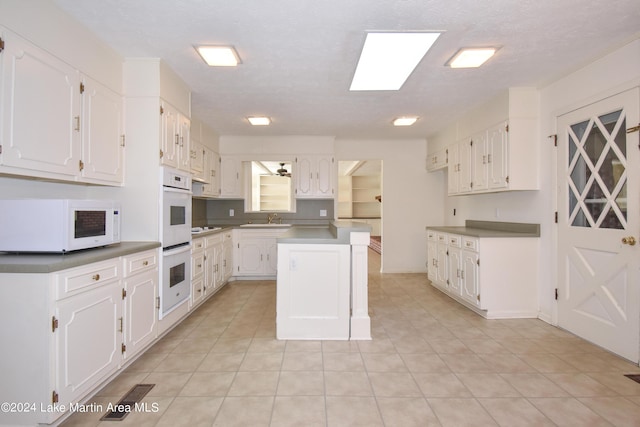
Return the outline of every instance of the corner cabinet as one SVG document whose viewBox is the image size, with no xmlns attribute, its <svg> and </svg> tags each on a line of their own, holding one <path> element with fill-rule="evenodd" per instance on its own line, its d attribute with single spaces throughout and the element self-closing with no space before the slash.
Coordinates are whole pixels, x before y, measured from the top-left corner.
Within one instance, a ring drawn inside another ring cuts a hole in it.
<svg viewBox="0 0 640 427">
<path fill-rule="evenodd" d="M 0 327 L 0 337 L 3 341 L 17 344 L 3 354 L 3 363 L 0 369 L 3 385 L 0 389 L 0 400 L 4 402 L 29 402 L 37 407 L 35 411 L 7 412 L 0 413 L 0 425 L 24 425 L 51 424 L 64 415 L 72 403 L 79 403 L 97 389 L 157 338 L 157 320 L 156 299 L 158 284 L 158 248 L 51 273 L 3 273 L 0 291 L 0 309 L 9 321 Z"/>
<path fill-rule="evenodd" d="M 271 277 L 275 278 L 277 271 L 277 238 L 289 229 L 283 227 L 277 229 L 259 228 L 250 230 L 244 229 L 238 229 L 234 230 L 235 252 L 233 256 L 234 270 L 233 275 L 241 277 Z"/>
<path fill-rule="evenodd" d="M 58 180 L 121 186 L 123 179 L 123 166 L 124 146 L 122 97 L 81 73 L 72 66 L 7 30 L 0 28 L 0 36 L 4 42 L 4 49 L 0 52 L 1 72 L 1 127 L 0 173 Z"/>
<path fill-rule="evenodd" d="M 297 157 L 296 156 L 294 173 L 296 181 L 295 198 L 333 198 L 335 195 L 336 168 L 334 155 L 306 155 Z"/>
<path fill-rule="evenodd" d="M 538 299 L 537 292 L 539 239 L 534 237 L 476 237 L 427 229 L 427 273 L 432 285 L 466 306 L 487 318 L 536 318 L 538 314 Z"/>
<path fill-rule="evenodd" d="M 454 124 L 432 138 L 432 144 L 439 146 L 446 145 L 445 154 L 446 161 L 442 161 L 442 150 L 429 154 L 427 161 L 427 170 L 433 171 L 448 167 L 448 195 L 460 195 L 506 191 L 539 190 L 539 92 L 534 88 L 512 88 L 481 107 L 465 115 Z"/>
</svg>

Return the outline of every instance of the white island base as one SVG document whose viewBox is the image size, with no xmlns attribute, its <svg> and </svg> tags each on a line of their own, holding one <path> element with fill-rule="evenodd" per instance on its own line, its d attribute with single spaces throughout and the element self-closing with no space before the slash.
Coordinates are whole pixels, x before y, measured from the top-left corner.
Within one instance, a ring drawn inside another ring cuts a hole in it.
<svg viewBox="0 0 640 427">
<path fill-rule="evenodd" d="M 277 297 L 277 338 L 292 340 L 371 340 L 370 319 L 368 313 L 367 249 L 370 235 L 369 226 L 365 224 L 338 221 L 331 224 L 329 228 L 307 229 L 292 230 L 278 240 Z"/>
</svg>

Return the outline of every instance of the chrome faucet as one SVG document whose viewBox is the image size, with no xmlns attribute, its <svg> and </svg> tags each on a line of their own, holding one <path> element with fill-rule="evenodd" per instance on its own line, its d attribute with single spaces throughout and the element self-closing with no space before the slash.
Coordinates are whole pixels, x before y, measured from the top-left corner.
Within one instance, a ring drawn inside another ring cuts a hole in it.
<svg viewBox="0 0 640 427">
<path fill-rule="evenodd" d="M 268 223 L 268 224 L 272 224 L 273 219 L 279 215 L 276 213 L 271 213 L 273 214 L 268 214 L 268 219 L 267 217 Z"/>
</svg>

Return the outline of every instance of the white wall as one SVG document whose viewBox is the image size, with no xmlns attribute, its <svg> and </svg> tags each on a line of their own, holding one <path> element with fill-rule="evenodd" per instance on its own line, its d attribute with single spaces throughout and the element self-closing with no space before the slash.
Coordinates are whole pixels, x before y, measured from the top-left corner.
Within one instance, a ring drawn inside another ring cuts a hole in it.
<svg viewBox="0 0 640 427">
<path fill-rule="evenodd" d="M 382 228 L 383 244 L 382 271 L 386 273 L 409 272 L 426 272 L 426 238 L 425 227 L 431 225 L 439 225 L 443 223 L 443 213 L 442 202 L 445 192 L 445 184 L 442 173 L 426 173 L 426 145 L 424 139 L 415 140 L 336 140 L 335 151 L 337 160 L 382 160 Z"/>
</svg>

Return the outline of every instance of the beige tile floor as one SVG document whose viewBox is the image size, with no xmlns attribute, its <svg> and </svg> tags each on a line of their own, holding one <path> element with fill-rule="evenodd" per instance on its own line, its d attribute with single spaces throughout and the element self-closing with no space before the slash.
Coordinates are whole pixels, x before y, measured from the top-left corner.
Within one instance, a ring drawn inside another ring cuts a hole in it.
<svg viewBox="0 0 640 427">
<path fill-rule="evenodd" d="M 294 426 L 511 426 L 640 426 L 640 385 L 622 375 L 628 373 L 640 373 L 640 368 L 539 320 L 484 320 L 431 287 L 424 274 L 379 274 L 380 257 L 370 250 L 369 287 L 373 340 L 356 342 L 326 341 L 275 341 L 275 285 L 273 281 L 231 282 L 99 392 L 92 400 L 98 406 L 117 402 L 136 383 L 152 383 L 156 385 L 145 398 L 152 412 L 133 412 L 120 422 L 99 422 L 102 413 L 75 413 L 63 426 Z"/>
</svg>

